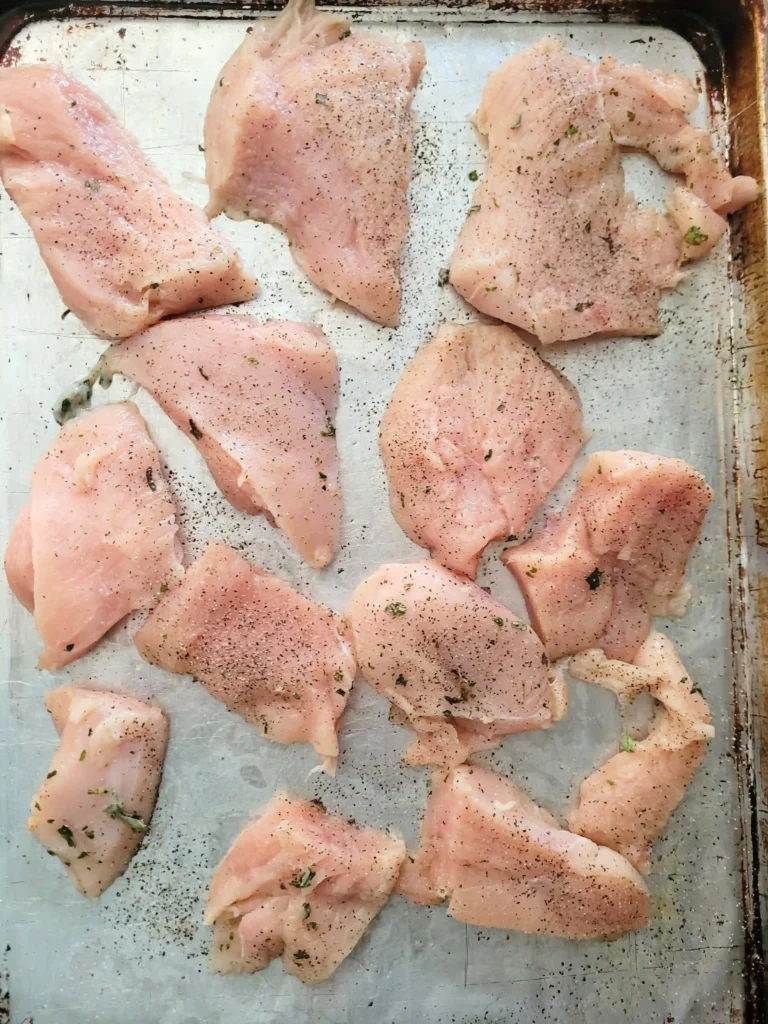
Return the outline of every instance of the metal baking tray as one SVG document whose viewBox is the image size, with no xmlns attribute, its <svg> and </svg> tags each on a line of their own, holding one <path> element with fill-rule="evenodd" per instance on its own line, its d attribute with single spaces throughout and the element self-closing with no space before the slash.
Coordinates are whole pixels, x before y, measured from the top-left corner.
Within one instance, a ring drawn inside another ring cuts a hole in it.
<svg viewBox="0 0 768 1024">
<path fill-rule="evenodd" d="M 765 198 L 734 218 L 730 237 L 662 302 L 665 331 L 658 339 L 591 341 L 549 348 L 543 354 L 579 388 L 592 441 L 548 505 L 562 504 L 589 450 L 632 447 L 685 457 L 708 477 L 717 495 L 689 571 L 695 599 L 685 619 L 661 621 L 711 704 L 717 733 L 702 767 L 656 848 L 649 882 L 654 904 L 648 929 L 610 944 L 579 943 L 464 927 L 439 908 L 421 908 L 393 898 L 330 982 L 306 989 L 275 966 L 258 975 L 230 979 L 208 973 L 202 911 L 210 872 L 246 819 L 281 785 L 323 799 L 331 809 L 415 839 L 426 793 L 426 773 L 398 767 L 406 736 L 388 723 L 385 703 L 358 683 L 343 722 L 338 777 L 310 774 L 317 760 L 308 748 L 272 746 L 190 680 L 143 664 L 131 643 L 135 621 L 118 628 L 87 656 L 53 678 L 34 669 L 38 645 L 29 616 L 0 588 L 0 892 L 0 1024 L 220 1024 L 224 1019 L 259 1024 L 499 1024 L 655 1022 L 717 1024 L 764 1021 L 768 748 L 768 368 Z M 143 392 L 136 397 L 166 462 L 179 505 L 188 560 L 218 536 L 318 599 L 342 611 L 353 587 L 382 562 L 421 557 L 391 520 L 376 442 L 377 422 L 405 362 L 444 318 L 477 319 L 450 289 L 437 287 L 470 198 L 469 170 L 484 166 L 483 150 L 469 122 L 488 74 L 514 51 L 550 32 L 591 58 L 605 54 L 694 76 L 703 96 L 695 121 L 712 127 L 733 168 L 765 181 L 765 14 L 761 0 L 646 0 L 642 2 L 526 2 L 350 7 L 354 19 L 404 40 L 423 39 L 429 60 L 416 97 L 412 224 L 404 255 L 404 308 L 399 330 L 381 328 L 327 299 L 296 271 L 283 238 L 268 226 L 217 220 L 263 283 L 252 313 L 320 323 L 339 355 L 343 383 L 338 427 L 346 508 L 343 551 L 322 573 L 305 568 L 265 520 L 238 514 L 221 497 L 193 448 Z M 203 204 L 202 118 L 216 73 L 243 36 L 245 22 L 273 6 L 170 2 L 0 8 L 1 62 L 57 62 L 98 90 L 178 190 Z M 125 875 L 96 903 L 85 902 L 24 828 L 29 802 L 57 743 L 41 697 L 53 684 L 87 677 L 157 695 L 171 717 L 170 748 L 151 834 Z M 56 429 L 50 410 L 58 394 L 93 364 L 103 347 L 64 309 L 22 220 L 4 193 L 0 199 L 1 540 L 28 496 L 31 466 Z M 552 812 L 562 813 L 582 777 L 615 745 L 623 723 L 612 695 L 573 681 L 568 716 L 550 731 L 510 737 L 484 760 L 515 779 Z M 625 162 L 629 184 L 642 200 L 658 203 L 670 182 L 647 158 L 629 153 Z M 519 613 L 524 606 L 493 545 L 481 564 L 480 582 Z M 98 402 L 129 393 L 117 383 Z"/>
</svg>

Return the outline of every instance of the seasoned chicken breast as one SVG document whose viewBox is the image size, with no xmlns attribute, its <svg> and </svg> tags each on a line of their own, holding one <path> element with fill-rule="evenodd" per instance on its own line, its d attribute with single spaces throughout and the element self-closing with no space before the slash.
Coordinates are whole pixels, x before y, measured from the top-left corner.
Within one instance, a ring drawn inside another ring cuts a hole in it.
<svg viewBox="0 0 768 1024">
<path fill-rule="evenodd" d="M 382 566 L 356 588 L 345 616 L 352 630 L 358 663 L 368 683 L 391 702 L 395 719 L 416 732 L 417 738 L 403 757 L 408 765 L 432 764 L 449 768 L 463 763 L 472 753 L 495 746 L 507 734 L 549 726 L 564 714 L 566 699 L 562 678 L 554 679 L 542 646 L 535 633 L 475 583 L 457 576 L 433 561 L 413 564 Z"/>
<path fill-rule="evenodd" d="M 534 332 L 544 344 L 602 333 L 645 335 L 659 334 L 658 306 L 662 290 L 674 287 L 681 280 L 680 262 L 703 256 L 727 229 L 723 216 L 757 197 L 757 183 L 749 177 L 733 178 L 713 148 L 709 134 L 690 125 L 686 116 L 699 102 L 693 85 L 679 76 L 619 65 L 612 57 L 600 64 L 569 54 L 558 40 L 548 38 L 515 54 L 489 77 L 474 122 L 488 144 L 488 169 L 477 187 L 450 265 L 450 282 L 479 311 Z M 670 197 L 671 216 L 640 206 L 624 189 L 620 145 L 646 149 L 666 170 L 686 176 L 686 185 Z"/>
<path fill-rule="evenodd" d="M 6 188 L 32 229 L 42 256 L 65 303 L 94 334 L 109 338 L 125 338 L 170 314 L 254 298 L 257 291 L 255 279 L 245 271 L 231 245 L 211 228 L 203 211 L 179 196 L 141 153 L 137 145 L 98 96 L 59 69 L 44 64 L 0 68 L 0 175 Z"/>
<path fill-rule="evenodd" d="M 179 428 L 193 440 L 223 493 L 234 506 L 249 513 L 265 512 L 309 564 L 319 569 L 332 561 L 338 546 L 342 508 L 334 422 L 338 388 L 338 369 L 335 355 L 320 328 L 280 320 L 261 324 L 250 317 L 210 313 L 164 322 L 109 350 L 103 359 L 108 371 L 123 374 L 149 390 Z"/>
<path fill-rule="evenodd" d="M 421 903 L 437 903 L 449 897 L 448 913 L 459 921 L 483 927 L 496 927 L 576 939 L 610 939 L 643 927 L 648 922 L 649 892 L 637 871 L 620 855 L 561 828 L 551 815 L 533 803 L 515 784 L 484 767 L 464 765 L 446 774 L 435 773 L 423 823 L 419 852 L 404 864 L 397 891 Z"/>
<path fill-rule="evenodd" d="M 357 827 L 326 811 L 319 801 L 307 801 L 279 792 L 256 820 L 245 827 L 216 869 L 211 882 L 205 921 L 214 926 L 212 966 L 223 973 L 255 972 L 264 969 L 272 959 L 282 955 L 283 969 L 308 984 L 328 979 L 361 938 L 366 928 L 387 900 L 397 880 L 406 851 L 402 841 L 377 830 Z"/>
<path fill-rule="evenodd" d="M 474 577 L 482 551 L 491 540 L 521 534 L 543 500 L 566 472 L 585 440 L 580 403 L 572 387 L 511 330 L 502 326 L 442 324 L 435 338 L 424 345 L 407 365 L 395 389 L 380 425 L 380 449 L 388 476 L 391 511 L 405 533 L 447 568 Z"/>
<path fill-rule="evenodd" d="M 45 779 L 34 796 L 28 826 L 35 839 L 51 853 L 59 857 L 76 887 L 84 896 L 98 897 L 126 868 L 147 833 L 154 808 L 168 740 L 168 723 L 160 707 L 129 694 L 75 686 L 50 690 L 45 699 L 61 741 Z"/>
<path fill-rule="evenodd" d="M 5 561 L 7 580 L 23 605 L 34 612 L 36 628 L 45 646 L 37 666 L 53 671 L 85 654 L 112 627 L 132 611 L 148 607 L 159 593 L 183 572 L 175 506 L 163 473 L 159 454 L 135 405 L 128 402 L 105 406 L 66 424 L 38 461 L 33 472 L 30 506 L 23 510 L 9 540 Z"/>
<path fill-rule="evenodd" d="M 259 728 L 264 736 L 281 743 L 309 742 L 324 759 L 324 769 L 333 774 L 339 749 L 336 730 L 356 674 L 355 660 L 341 618 L 328 609 L 305 598 L 286 583 L 246 562 L 224 544 L 214 544 L 189 568 L 182 582 L 163 597 L 136 635 L 135 644 L 144 658 L 172 672 L 193 674 L 215 698 Z"/>
<path fill-rule="evenodd" d="M 640 740 L 624 737 L 619 751 L 583 781 L 579 790 L 578 805 L 569 817 L 569 827 L 575 832 L 619 852 L 644 873 L 650 869 L 651 846 L 666 825 L 705 755 L 708 740 L 715 736 L 708 704 L 691 680 L 672 643 L 661 634 L 653 633 L 642 644 L 635 657 L 633 667 L 646 676 L 646 685 L 657 702 L 656 716 L 647 738 Z M 572 658 L 569 671 L 574 677 L 607 686 L 618 692 L 619 699 L 629 687 L 631 696 L 636 696 L 633 677 L 626 674 L 629 666 L 606 658 L 602 651 L 592 649 Z"/>
<path fill-rule="evenodd" d="M 268 221 L 286 232 L 295 261 L 315 284 L 374 320 L 390 326 L 398 323 L 400 299 L 400 252 L 408 226 L 407 192 L 412 152 L 410 108 L 414 90 L 425 61 L 422 44 L 402 44 L 355 26 L 339 14 L 315 11 L 313 0 L 291 0 L 280 16 L 256 21 L 218 77 L 205 120 L 206 174 L 210 190 L 209 214 Z"/>
<path fill-rule="evenodd" d="M 552 660 L 593 647 L 601 648 L 609 657 L 631 662 L 649 632 L 653 615 L 684 615 L 690 592 L 683 581 L 690 552 L 698 537 L 713 494 L 703 477 L 683 460 L 630 451 L 593 453 L 584 468 L 575 493 L 566 509 L 520 545 L 506 549 L 501 557 L 520 585 L 534 626 Z"/>
</svg>

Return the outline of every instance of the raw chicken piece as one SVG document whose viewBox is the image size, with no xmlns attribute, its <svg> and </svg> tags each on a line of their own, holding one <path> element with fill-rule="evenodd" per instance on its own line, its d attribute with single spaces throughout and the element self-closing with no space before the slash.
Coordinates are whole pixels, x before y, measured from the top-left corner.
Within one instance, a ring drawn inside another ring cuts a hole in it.
<svg viewBox="0 0 768 1024">
<path fill-rule="evenodd" d="M 315 284 L 382 324 L 393 326 L 398 322 L 400 299 L 400 253 L 408 225 L 407 191 L 412 153 L 410 105 L 425 59 L 422 44 L 402 44 L 356 27 L 338 14 L 316 12 L 313 0 L 292 0 L 279 17 L 256 21 L 217 79 L 205 120 L 206 173 L 210 191 L 209 214 L 268 221 L 286 231 L 296 263 Z"/>
<path fill-rule="evenodd" d="M 406 366 L 381 422 L 380 447 L 388 477 L 392 512 L 404 532 L 417 543 L 429 549 L 433 557 L 452 570 L 474 577 L 481 552 L 491 540 L 521 533 L 545 497 L 565 473 L 586 439 L 579 400 L 572 387 L 511 330 L 502 326 L 442 324 L 435 338 L 422 347 Z"/>
<path fill-rule="evenodd" d="M 631 662 L 649 632 L 653 615 L 684 615 L 690 591 L 683 581 L 690 552 L 698 537 L 713 493 L 702 476 L 682 460 L 630 451 L 594 453 L 588 461 L 569 506 L 523 544 L 504 550 L 502 558 L 522 589 L 531 619 L 551 660 L 593 647 L 601 648 L 609 657 Z"/>
<path fill-rule="evenodd" d="M 358 943 L 368 925 L 389 898 L 406 853 L 404 842 L 374 829 L 358 828 L 327 812 L 319 801 L 305 801 L 281 792 L 272 799 L 259 818 L 245 827 L 216 869 L 211 882 L 205 920 L 214 926 L 213 969 L 225 973 L 255 972 L 264 969 L 272 959 L 282 955 L 283 969 L 308 984 L 327 979 Z"/>
<path fill-rule="evenodd" d="M 160 707 L 131 695 L 75 686 L 56 689 L 46 695 L 46 704 L 61 739 L 44 782 L 33 798 L 28 827 L 37 842 L 60 858 L 77 889 L 86 897 L 97 897 L 126 869 L 148 829 L 160 781 L 168 737 L 168 723 Z"/>
<path fill-rule="evenodd" d="M 612 677 L 612 688 L 625 689 L 628 669 L 635 667 L 650 678 L 649 690 L 658 702 L 656 716 L 647 738 L 641 741 L 625 740 L 621 751 L 585 779 L 580 788 L 578 805 L 569 818 L 569 827 L 575 832 L 619 852 L 643 873 L 649 871 L 651 846 L 668 821 L 705 754 L 708 740 L 714 736 L 709 707 L 692 683 L 671 642 L 662 635 L 654 633 L 647 638 L 638 651 L 632 666 L 606 659 L 601 650 L 588 651 L 572 659 L 569 671 L 574 677 L 605 685 L 605 676 Z"/>
<path fill-rule="evenodd" d="M 34 614 L 34 569 L 32 553 L 32 544 L 30 514 L 30 507 L 26 506 L 20 513 L 11 532 L 5 553 L 4 568 L 8 583 L 14 595 L 27 611 Z"/>
<path fill-rule="evenodd" d="M 671 218 L 677 226 L 683 238 L 682 260 L 692 260 L 700 258 L 713 249 L 727 231 L 727 220 L 708 206 L 706 202 L 686 188 L 676 188 L 671 195 L 666 198 L 666 205 Z"/>
<path fill-rule="evenodd" d="M 337 407 L 338 373 L 336 357 L 319 327 L 280 321 L 261 324 L 249 317 L 211 313 L 165 322 L 108 351 L 104 360 L 108 369 L 125 375 L 149 390 L 178 427 L 193 439 L 223 493 L 235 507 L 249 513 L 265 512 L 309 564 L 319 569 L 333 560 L 338 544 L 342 508 L 333 416 Z"/>
<path fill-rule="evenodd" d="M 36 628 L 45 645 L 37 667 L 53 671 L 82 656 L 114 625 L 134 610 L 149 606 L 160 591 L 183 572 L 174 503 L 163 474 L 158 452 L 135 405 L 122 403 L 103 407 L 68 423 L 44 452 L 33 472 L 30 505 L 22 511 L 9 541 L 5 559 L 7 579 L 21 603 L 34 612 Z"/>
<path fill-rule="evenodd" d="M 641 876 L 622 856 L 561 828 L 551 814 L 534 804 L 515 784 L 483 767 L 465 765 L 445 774 L 435 773 L 422 827 L 419 853 L 404 864 L 397 891 L 421 903 L 435 903 L 449 897 L 448 913 L 458 921 L 483 927 L 496 927 L 576 939 L 611 939 L 646 925 L 649 912 L 649 894 Z"/>
<path fill-rule="evenodd" d="M 432 560 L 408 565 L 384 565 L 356 588 L 345 616 L 352 629 L 358 663 L 368 683 L 392 703 L 393 710 L 418 736 L 403 758 L 407 765 L 433 764 L 449 768 L 462 763 L 475 752 L 495 746 L 507 734 L 549 726 L 565 713 L 566 701 L 563 678 L 554 679 L 540 641 L 534 632 L 474 582 L 459 578 Z"/>
<path fill-rule="evenodd" d="M 450 281 L 463 297 L 484 313 L 530 330 L 545 344 L 600 333 L 643 335 L 659 334 L 658 305 L 662 291 L 680 282 L 680 260 L 702 257 L 726 229 L 722 217 L 755 198 L 758 188 L 753 178 L 732 178 L 722 160 L 713 152 L 709 133 L 692 127 L 684 116 L 696 107 L 698 96 L 687 80 L 607 60 L 601 65 L 566 52 L 559 41 L 550 38 L 528 47 L 508 60 L 488 79 L 474 123 L 488 142 L 488 169 L 476 190 L 451 263 Z M 641 206 L 624 189 L 620 144 L 648 149 L 665 169 L 686 175 L 688 188 L 676 190 L 671 218 Z M 706 203 L 705 211 L 692 202 L 697 195 Z"/>
<path fill-rule="evenodd" d="M 248 721 L 259 726 L 265 736 L 282 743 L 310 742 L 324 759 L 324 769 L 333 774 L 338 753 L 337 723 L 343 712 L 357 670 L 343 620 L 328 609 L 303 597 L 286 583 L 264 571 L 254 568 L 223 544 L 213 544 L 187 572 L 181 583 L 164 597 L 135 636 L 135 644 L 144 658 L 172 672 L 193 674 L 215 698 Z"/>
<path fill-rule="evenodd" d="M 623 146 L 647 150 L 666 171 L 685 176 L 687 188 L 715 211 L 722 214 L 732 213 L 756 198 L 759 190 L 755 180 L 746 176 L 732 177 L 725 163 L 714 151 L 709 132 L 691 126 L 686 116 L 695 110 L 699 101 L 698 91 L 690 81 L 679 75 L 667 75 L 659 71 L 650 71 L 639 65 L 621 65 L 612 57 L 607 57 L 601 64 L 602 95 L 605 115 L 616 143 Z"/>
<path fill-rule="evenodd" d="M 169 314 L 253 298 L 257 290 L 255 279 L 245 272 L 231 245 L 210 227 L 204 212 L 175 193 L 139 150 L 135 141 L 119 124 L 99 97 L 58 68 L 41 65 L 0 68 L 0 174 L 8 191 L 29 224 L 63 301 L 93 333 L 110 338 L 128 337 Z"/>
</svg>

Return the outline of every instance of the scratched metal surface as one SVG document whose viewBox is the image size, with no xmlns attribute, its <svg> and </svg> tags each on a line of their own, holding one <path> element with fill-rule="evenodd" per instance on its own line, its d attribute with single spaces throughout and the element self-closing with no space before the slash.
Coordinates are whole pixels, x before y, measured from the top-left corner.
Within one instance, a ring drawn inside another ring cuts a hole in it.
<svg viewBox="0 0 768 1024">
<path fill-rule="evenodd" d="M 0 689 L 1 954 L 10 980 L 10 1022 L 44 1024 L 216 1024 L 225 1019 L 257 1024 L 352 1024 L 482 1022 L 722 1022 L 738 1020 L 742 1003 L 742 926 L 738 807 L 730 707 L 734 662 L 730 651 L 728 507 L 732 389 L 727 339 L 732 311 L 728 254 L 723 245 L 663 301 L 664 334 L 658 339 L 587 342 L 548 350 L 546 356 L 578 387 L 592 440 L 550 505 L 562 504 L 589 450 L 630 447 L 684 457 L 705 474 L 717 494 L 690 569 L 694 598 L 685 620 L 661 622 L 710 702 L 717 731 L 700 772 L 655 850 L 649 883 L 654 903 L 648 928 L 611 944 L 576 943 L 466 927 L 449 919 L 441 907 L 424 909 L 393 898 L 330 982 L 307 989 L 275 965 L 259 975 L 229 979 L 208 973 L 202 910 L 210 872 L 250 814 L 280 786 L 323 798 L 329 808 L 415 839 L 426 793 L 426 772 L 398 767 L 405 734 L 388 723 L 386 704 L 358 682 L 343 722 L 338 777 L 309 775 L 317 760 L 309 748 L 272 745 L 191 681 L 142 664 L 130 641 L 137 622 L 118 628 L 88 656 L 54 677 L 34 670 L 39 645 L 29 617 L 0 586 L 0 674 L 10 682 Z M 469 122 L 487 75 L 509 55 L 551 30 L 575 51 L 594 58 L 607 54 L 699 78 L 704 74 L 692 46 L 671 32 L 613 25 L 489 21 L 481 12 L 445 14 L 396 10 L 363 17 L 364 22 L 401 40 L 424 40 L 428 60 L 414 106 L 416 148 L 410 234 L 405 248 L 403 326 L 386 330 L 329 301 L 296 271 L 283 238 L 269 226 L 217 221 L 261 279 L 262 291 L 249 312 L 320 323 L 341 359 L 342 394 L 337 424 L 346 505 L 343 550 L 332 566 L 321 573 L 305 568 L 265 520 L 238 514 L 221 498 L 196 452 L 143 392 L 136 396 L 168 467 L 181 515 L 188 562 L 214 537 L 243 547 L 246 555 L 341 612 L 355 584 L 384 561 L 420 557 L 391 519 L 375 438 L 380 415 L 405 362 L 444 318 L 476 319 L 474 312 L 438 282 L 470 199 L 469 171 L 484 169 L 483 150 Z M 96 903 L 82 899 L 24 828 L 30 800 L 57 742 L 41 697 L 54 684 L 88 678 L 158 696 L 172 720 L 171 742 L 151 834 L 125 875 Z M 179 191 L 203 204 L 201 124 L 215 74 L 244 35 L 243 21 L 103 17 L 95 22 L 35 22 L 13 41 L 15 59 L 58 63 L 100 92 Z M 63 308 L 22 219 L 4 193 L 0 202 L 0 364 L 2 368 L 2 533 L 27 499 L 33 462 L 56 430 L 50 410 L 58 393 L 93 364 L 103 347 Z M 581 778 L 612 750 L 626 726 L 610 694 L 573 681 L 568 717 L 548 732 L 511 737 L 483 760 L 511 775 L 552 812 L 563 814 Z M 629 183 L 643 200 L 658 203 L 671 182 L 648 159 L 634 155 L 625 160 Z M 484 559 L 479 581 L 520 614 L 524 606 L 493 545 Z M 723 115 L 709 112 L 704 96 L 694 119 L 722 129 Z M 109 401 L 128 393 L 117 384 L 96 401 Z"/>
</svg>

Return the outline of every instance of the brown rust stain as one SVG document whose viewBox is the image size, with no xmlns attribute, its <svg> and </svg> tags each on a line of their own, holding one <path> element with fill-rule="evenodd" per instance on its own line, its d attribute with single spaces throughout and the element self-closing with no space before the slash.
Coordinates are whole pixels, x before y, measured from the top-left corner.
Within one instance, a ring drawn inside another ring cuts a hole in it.
<svg viewBox="0 0 768 1024">
<path fill-rule="evenodd" d="M 754 710 L 759 719 L 757 725 L 760 742 L 759 751 L 759 761 L 758 798 L 765 807 L 768 795 L 765 790 L 768 778 L 768 687 L 765 683 L 768 676 L 768 576 L 759 575 L 752 585 L 752 592 L 755 602 L 759 635 L 760 639 L 759 682 L 755 696 L 755 705 Z M 762 850 L 764 858 L 768 852 L 768 848 L 765 844 L 766 834 L 761 829 Z"/>
<path fill-rule="evenodd" d="M 21 48 L 17 45 L 11 45 L 4 52 L 0 61 L 1 65 L 6 67 L 15 65 L 19 63 L 21 59 Z"/>
</svg>

